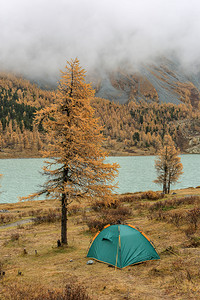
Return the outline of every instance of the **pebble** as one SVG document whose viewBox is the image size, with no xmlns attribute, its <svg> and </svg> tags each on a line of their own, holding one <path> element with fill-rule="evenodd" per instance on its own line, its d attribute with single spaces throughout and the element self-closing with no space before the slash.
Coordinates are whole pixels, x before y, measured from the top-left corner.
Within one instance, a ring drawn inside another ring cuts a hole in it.
<svg viewBox="0 0 200 300">
<path fill-rule="evenodd" d="M 91 265 L 95 262 L 93 260 L 89 260 L 87 263 L 87 265 Z"/>
</svg>

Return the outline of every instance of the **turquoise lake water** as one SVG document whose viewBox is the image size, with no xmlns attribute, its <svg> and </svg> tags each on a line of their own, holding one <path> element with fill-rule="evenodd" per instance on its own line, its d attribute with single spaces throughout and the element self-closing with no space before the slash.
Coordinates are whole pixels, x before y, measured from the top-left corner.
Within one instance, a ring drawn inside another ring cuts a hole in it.
<svg viewBox="0 0 200 300">
<path fill-rule="evenodd" d="M 0 203 L 13 203 L 18 201 L 18 197 L 26 196 L 30 194 L 38 191 L 45 180 L 45 176 L 40 173 L 43 165 L 43 159 L 4 159 L 0 161 L 0 173 L 4 175 L 0 179 L 1 186 Z M 136 156 L 132 157 L 110 157 L 106 160 L 111 163 L 116 161 L 120 166 L 118 179 L 119 187 L 116 193 L 122 193 L 152 190 L 156 191 L 161 189 L 161 187 L 152 182 L 156 179 L 156 173 L 154 165 L 155 161 L 155 156 Z M 175 189 L 200 186 L 200 155 L 181 155 L 181 161 L 183 165 L 184 174 L 180 178 L 179 182 L 171 188 Z"/>
</svg>

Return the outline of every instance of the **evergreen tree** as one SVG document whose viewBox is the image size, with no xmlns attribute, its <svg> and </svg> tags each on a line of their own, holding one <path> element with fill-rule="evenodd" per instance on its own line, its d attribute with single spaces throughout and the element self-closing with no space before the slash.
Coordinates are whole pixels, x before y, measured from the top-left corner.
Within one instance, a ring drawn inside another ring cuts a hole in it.
<svg viewBox="0 0 200 300">
<path fill-rule="evenodd" d="M 169 135 L 165 135 L 164 138 L 163 145 L 160 149 L 158 153 L 158 156 L 155 161 L 155 166 L 158 176 L 156 180 L 154 182 L 158 184 L 162 185 L 164 194 L 168 193 L 169 194 L 170 192 L 171 184 L 176 183 L 183 172 L 182 171 L 183 167 L 181 161 L 180 163 L 180 158 L 178 155 L 179 153 L 177 149 L 176 151 L 175 145 L 172 139 Z"/>
<path fill-rule="evenodd" d="M 102 149 L 103 137 L 101 133 L 102 129 L 98 124 L 98 120 L 94 116 L 94 111 L 89 102 L 94 98 L 94 91 L 89 84 L 85 83 L 85 71 L 80 67 L 78 59 L 68 61 L 65 70 L 62 74 L 57 93 L 55 95 L 55 99 L 54 103 L 51 107 L 40 110 L 37 114 L 37 121 L 41 122 L 49 140 L 47 151 L 44 151 L 44 156 L 50 158 L 43 169 L 45 174 L 49 176 L 41 191 L 26 198 L 30 198 L 43 194 L 61 199 L 62 220 L 61 221 L 61 242 L 68 245 L 67 234 L 67 211 L 69 203 L 78 197 L 87 197 L 90 199 L 101 198 L 110 199 L 115 186 L 108 182 L 113 181 L 117 173 L 118 165 L 105 163 L 106 154 Z"/>
</svg>

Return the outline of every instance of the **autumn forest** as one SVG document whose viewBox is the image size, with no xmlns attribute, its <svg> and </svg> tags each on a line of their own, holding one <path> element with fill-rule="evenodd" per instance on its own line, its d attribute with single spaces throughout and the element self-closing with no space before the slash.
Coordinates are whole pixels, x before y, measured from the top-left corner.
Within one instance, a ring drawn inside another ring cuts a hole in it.
<svg viewBox="0 0 200 300">
<path fill-rule="evenodd" d="M 92 105 L 95 111 L 95 114 L 103 128 L 103 133 L 105 137 L 104 146 L 112 155 L 120 154 L 118 155 L 128 154 L 132 155 L 143 154 L 156 154 L 159 143 L 163 138 L 165 134 L 169 133 L 176 145 L 183 152 L 187 152 L 191 138 L 194 139 L 200 129 L 200 114 L 199 110 L 194 110 L 190 104 L 181 104 L 177 105 L 171 104 L 140 101 L 130 101 L 125 104 L 120 104 L 101 98 L 94 98 Z M 0 76 L 0 148 L 2 157 L 39 156 L 39 151 L 45 148 L 46 141 L 45 132 L 40 124 L 36 125 L 34 122 L 35 112 L 39 109 L 49 106 L 54 100 L 54 91 L 50 90 L 44 90 L 24 79 L 10 74 L 2 74 Z"/>
</svg>

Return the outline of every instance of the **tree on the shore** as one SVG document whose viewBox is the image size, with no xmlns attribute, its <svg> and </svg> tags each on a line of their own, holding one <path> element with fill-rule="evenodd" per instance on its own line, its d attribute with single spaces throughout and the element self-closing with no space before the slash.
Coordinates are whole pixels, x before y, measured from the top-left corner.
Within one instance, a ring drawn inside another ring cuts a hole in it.
<svg viewBox="0 0 200 300">
<path fill-rule="evenodd" d="M 117 174 L 118 165 L 105 163 L 105 159 L 107 155 L 102 148 L 103 139 L 102 130 L 98 123 L 98 119 L 94 118 L 94 111 L 89 102 L 94 98 L 94 91 L 91 86 L 85 82 L 85 70 L 80 67 L 78 59 L 68 61 L 62 76 L 55 97 L 54 104 L 49 108 L 41 109 L 37 114 L 36 120 L 41 123 L 47 135 L 48 141 L 48 145 L 47 150 L 43 152 L 44 157 L 49 158 L 43 170 L 48 177 L 48 179 L 38 193 L 30 195 L 26 199 L 34 198 L 40 195 L 45 194 L 49 197 L 60 199 L 61 203 L 61 242 L 68 245 L 67 234 L 67 216 L 68 206 L 74 199 L 87 198 L 92 199 L 103 198 L 107 201 L 110 201 L 115 186 L 112 182 Z"/>
<path fill-rule="evenodd" d="M 3 174 L 0 174 L 0 179 L 2 175 Z M 1 189 L 1 184 L 0 187 Z M 1 191 L 0 193 L 1 195 Z"/>
<path fill-rule="evenodd" d="M 158 155 L 155 161 L 155 166 L 157 173 L 158 177 L 157 178 L 154 182 L 160 185 L 162 185 L 164 194 L 170 193 L 171 184 L 173 184 L 177 182 L 180 176 L 183 172 L 182 173 L 183 166 L 180 160 L 179 153 L 179 152 L 176 148 L 174 143 L 169 135 L 165 135 L 164 137 L 163 144 L 160 148 Z"/>
</svg>

